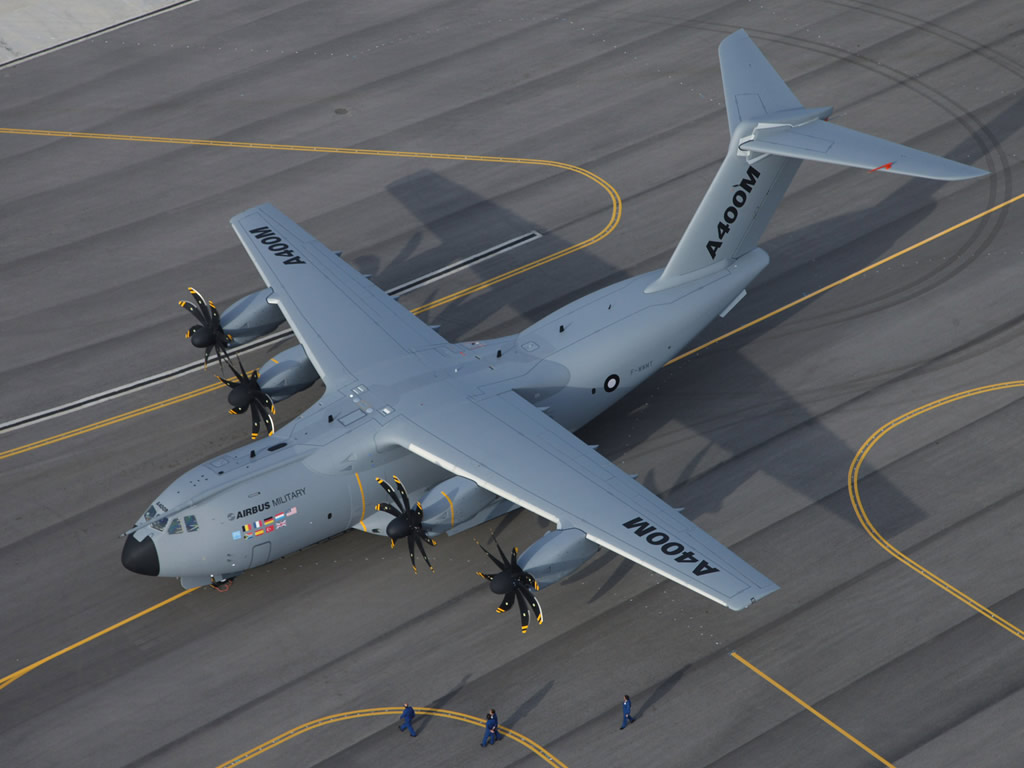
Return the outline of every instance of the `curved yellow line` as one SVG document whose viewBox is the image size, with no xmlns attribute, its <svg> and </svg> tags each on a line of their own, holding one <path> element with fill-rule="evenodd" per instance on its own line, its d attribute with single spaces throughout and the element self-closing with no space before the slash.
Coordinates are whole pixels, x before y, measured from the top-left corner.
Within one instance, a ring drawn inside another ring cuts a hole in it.
<svg viewBox="0 0 1024 768">
<path fill-rule="evenodd" d="M 412 310 L 413 314 L 420 314 L 527 272 L 594 244 L 604 238 L 616 228 L 621 219 L 622 205 L 621 197 L 613 186 L 601 177 L 584 168 L 556 161 L 528 158 L 382 150 L 209 140 L 64 131 L 6 128 L 0 127 L 0 134 L 24 135 L 186 145 L 370 156 L 530 165 L 551 167 L 579 174 L 595 182 L 606 191 L 612 201 L 612 213 L 604 228 L 588 239 L 461 290 L 434 300 Z M 43 447 L 177 403 L 216 389 L 218 385 L 211 385 L 198 390 L 26 445 L 0 452 L 0 460 Z"/>
<path fill-rule="evenodd" d="M 71 645 L 17 671 L 0 678 L 0 689 L 2 689 L 20 677 L 50 661 L 66 653 L 84 645 L 147 614 L 181 598 L 203 587 L 195 587 L 178 593 L 173 596 L 87 637 Z"/>
<path fill-rule="evenodd" d="M 889 432 L 914 418 L 946 405 L 974 396 L 1013 388 L 1024 387 L 1024 381 L 1009 381 L 968 390 L 933 401 L 891 420 L 873 433 L 864 443 L 856 453 L 848 471 L 848 490 L 858 520 L 872 539 L 888 553 L 914 571 L 998 625 L 1020 639 L 1024 639 L 1024 631 L 967 595 L 906 555 L 881 536 L 867 515 L 862 502 L 859 486 L 859 472 L 870 450 Z"/>
<path fill-rule="evenodd" d="M 364 717 L 384 717 L 398 718 L 404 707 L 381 707 L 377 708 L 349 711 L 331 715 L 308 722 L 291 729 L 219 765 L 218 768 L 233 768 L 298 736 L 327 725 Z M 568 768 L 565 764 L 537 743 L 516 731 L 503 727 L 501 731 L 502 735 L 525 747 L 554 768 Z M 417 716 L 424 715 L 447 718 L 478 727 L 485 727 L 485 719 L 457 712 L 429 707 L 416 707 Z"/>
<path fill-rule="evenodd" d="M 595 182 L 607 192 L 612 202 L 612 213 L 604 228 L 590 238 L 495 277 L 432 301 L 413 310 L 413 314 L 420 314 L 544 265 L 594 244 L 612 232 L 621 220 L 622 202 L 617 190 L 603 178 L 581 167 L 556 161 L 528 158 L 442 153 L 299 145 L 145 136 L 50 130 L 5 128 L 0 127 L 0 134 L 42 136 L 198 146 L 304 152 L 310 153 L 457 161 L 529 165 L 555 168 L 579 174 Z"/>
</svg>

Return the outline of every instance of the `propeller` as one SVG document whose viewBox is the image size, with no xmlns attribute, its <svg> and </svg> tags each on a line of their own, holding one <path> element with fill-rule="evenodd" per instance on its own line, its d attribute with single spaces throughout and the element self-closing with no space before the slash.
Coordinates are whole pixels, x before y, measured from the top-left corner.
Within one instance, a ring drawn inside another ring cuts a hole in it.
<svg viewBox="0 0 1024 768">
<path fill-rule="evenodd" d="M 535 614 L 538 625 L 543 625 L 543 612 L 539 603 L 530 590 L 539 590 L 539 586 L 533 576 L 523 570 L 517 563 L 518 549 L 513 547 L 511 560 L 508 559 L 495 538 L 495 544 L 501 557 L 500 561 L 495 557 L 477 541 L 478 545 L 490 559 L 501 570 L 496 574 L 487 574 L 477 572 L 481 577 L 489 581 L 491 591 L 497 594 L 504 594 L 504 599 L 496 610 L 502 614 L 511 607 L 514 599 L 517 601 L 521 616 L 521 633 L 526 633 L 529 622 L 528 604 Z"/>
<path fill-rule="evenodd" d="M 232 339 L 231 335 L 225 332 L 220 322 L 219 312 L 212 302 L 207 302 L 201 294 L 190 286 L 188 290 L 195 302 L 180 301 L 179 305 L 190 313 L 198 322 L 187 330 L 186 336 L 196 348 L 205 348 L 204 361 L 204 368 L 212 351 L 215 352 L 218 363 L 222 365 L 222 360 L 227 356 L 226 351 L 228 345 Z"/>
<path fill-rule="evenodd" d="M 251 437 L 254 441 L 258 436 L 261 424 L 265 426 L 268 436 L 273 435 L 275 430 L 272 416 L 276 411 L 272 399 L 260 389 L 258 381 L 259 371 L 255 370 L 249 376 L 239 358 L 239 370 L 235 370 L 228 359 L 228 365 L 237 380 L 227 380 L 219 376 L 216 377 L 229 389 L 228 401 L 231 406 L 230 413 L 238 415 L 250 410 L 252 421 L 252 430 Z"/>
<path fill-rule="evenodd" d="M 386 481 L 381 478 L 375 478 L 395 504 L 393 505 L 386 502 L 377 503 L 376 509 L 393 515 L 394 519 L 387 524 L 386 533 L 390 539 L 393 550 L 397 540 L 404 537 L 408 539 L 409 555 L 414 572 L 418 573 L 415 562 L 414 544 L 419 550 L 421 555 L 433 573 L 434 570 L 426 554 L 423 542 L 436 546 L 436 541 L 427 535 L 422 526 L 423 510 L 420 502 L 412 507 L 405 489 L 399 478 L 392 475 L 397 491 Z"/>
</svg>

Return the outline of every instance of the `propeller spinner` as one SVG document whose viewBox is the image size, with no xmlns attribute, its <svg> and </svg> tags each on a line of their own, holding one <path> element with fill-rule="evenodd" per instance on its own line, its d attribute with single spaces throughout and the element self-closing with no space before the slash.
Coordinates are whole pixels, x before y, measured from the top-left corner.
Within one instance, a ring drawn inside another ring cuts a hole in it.
<svg viewBox="0 0 1024 768">
<path fill-rule="evenodd" d="M 230 389 L 228 399 L 231 406 L 230 413 L 238 415 L 249 409 L 252 420 L 252 430 L 251 437 L 254 441 L 258 436 L 261 425 L 265 426 L 268 436 L 273 435 L 275 430 L 272 415 L 276 412 L 273 401 L 268 395 L 261 390 L 258 382 L 259 370 L 254 370 L 251 375 L 247 373 L 239 358 L 239 370 L 235 370 L 228 359 L 229 368 L 235 376 L 237 380 L 227 380 L 219 376 L 217 378 Z"/>
<path fill-rule="evenodd" d="M 527 633 L 529 621 L 528 604 L 535 614 L 538 625 L 543 625 L 543 612 L 539 603 L 530 590 L 539 590 L 539 586 L 533 576 L 523 570 L 517 563 L 518 549 L 513 547 L 511 561 L 507 558 L 496 539 L 493 539 L 501 557 L 500 561 L 495 557 L 477 541 L 478 545 L 490 559 L 500 569 L 498 574 L 485 574 L 477 571 L 479 576 L 489 581 L 491 591 L 497 594 L 504 594 L 504 599 L 495 611 L 502 614 L 512 606 L 513 600 L 517 601 L 521 616 L 521 633 Z"/>
<path fill-rule="evenodd" d="M 433 573 L 434 570 L 426 554 L 423 542 L 436 546 L 436 541 L 427 535 L 422 526 L 423 510 L 420 503 L 411 506 L 406 490 L 398 477 L 393 475 L 393 480 L 398 493 L 391 485 L 381 478 L 375 478 L 395 504 L 384 502 L 376 504 L 376 509 L 390 514 L 395 517 L 387 524 L 386 533 L 391 541 L 391 547 L 395 548 L 396 540 L 404 537 L 408 539 L 409 555 L 414 572 L 418 572 L 416 568 L 414 546 L 418 547 L 421 555 Z"/>
<path fill-rule="evenodd" d="M 227 346 L 232 341 L 232 336 L 225 332 L 221 324 L 218 310 L 212 302 L 207 302 L 201 294 L 190 286 L 188 290 L 195 302 L 180 301 L 179 305 L 190 313 L 198 322 L 187 330 L 186 336 L 196 348 L 205 349 L 204 358 L 204 366 L 206 365 L 211 352 L 215 352 L 218 363 L 221 364 L 226 355 Z"/>
</svg>

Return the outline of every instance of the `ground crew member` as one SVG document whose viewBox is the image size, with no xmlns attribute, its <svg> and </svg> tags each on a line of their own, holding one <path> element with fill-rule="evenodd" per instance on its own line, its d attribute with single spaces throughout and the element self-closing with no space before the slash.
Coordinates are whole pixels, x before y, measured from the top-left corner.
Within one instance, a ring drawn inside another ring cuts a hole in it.
<svg viewBox="0 0 1024 768">
<path fill-rule="evenodd" d="M 415 716 L 415 710 L 407 703 L 404 704 L 404 709 L 400 717 L 401 717 L 402 723 L 398 726 L 401 731 L 408 729 L 412 737 L 416 737 L 416 733 L 411 722 Z"/>
<path fill-rule="evenodd" d="M 494 744 L 497 739 L 502 737 L 498 733 L 498 719 L 494 709 L 491 709 L 487 715 L 485 726 L 485 732 L 481 747 L 486 747 L 489 743 Z"/>
<path fill-rule="evenodd" d="M 620 725 L 620 730 L 625 728 L 630 723 L 634 722 L 635 720 L 631 715 L 631 703 L 629 695 L 625 695 L 622 706 L 623 714 L 623 719 L 621 727 Z"/>
</svg>

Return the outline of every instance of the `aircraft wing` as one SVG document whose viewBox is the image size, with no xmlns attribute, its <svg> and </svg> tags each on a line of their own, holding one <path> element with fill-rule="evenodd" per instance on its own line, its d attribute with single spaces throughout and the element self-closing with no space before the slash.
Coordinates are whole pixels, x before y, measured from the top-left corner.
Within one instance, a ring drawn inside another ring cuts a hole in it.
<svg viewBox="0 0 1024 768">
<path fill-rule="evenodd" d="M 594 450 L 514 392 L 446 401 L 440 397 L 431 405 L 412 411 L 403 408 L 379 431 L 376 443 L 398 445 L 433 463 L 566 528 L 581 529 L 590 540 L 736 611 L 777 589 L 776 585 Z"/>
<path fill-rule="evenodd" d="M 442 337 L 271 204 L 263 204 L 231 218 L 231 224 L 266 284 L 274 291 L 268 301 L 277 304 L 324 382 L 330 388 L 341 388 L 355 379 L 352 371 L 446 342 Z"/>
</svg>

